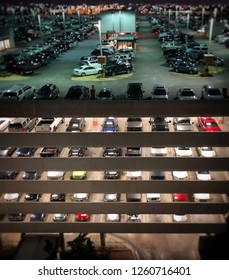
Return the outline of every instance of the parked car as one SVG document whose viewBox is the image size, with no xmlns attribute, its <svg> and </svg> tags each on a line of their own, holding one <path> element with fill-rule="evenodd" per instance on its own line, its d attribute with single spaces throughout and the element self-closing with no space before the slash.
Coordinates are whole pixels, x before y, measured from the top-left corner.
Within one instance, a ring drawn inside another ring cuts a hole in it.
<svg viewBox="0 0 229 280">
<path fill-rule="evenodd" d="M 22 157 L 29 157 L 33 156 L 35 152 L 38 149 L 34 147 L 21 147 L 17 149 L 16 154 L 17 156 Z"/>
<path fill-rule="evenodd" d="M 18 193 L 5 193 L 4 196 L 4 200 L 7 201 L 18 201 L 20 197 L 20 194 Z"/>
<path fill-rule="evenodd" d="M 67 214 L 59 213 L 55 213 L 53 216 L 53 220 L 56 221 L 67 221 L 69 215 Z"/>
<path fill-rule="evenodd" d="M 47 174 L 47 178 L 50 179 L 63 180 L 64 178 L 65 171 L 48 171 Z"/>
<path fill-rule="evenodd" d="M 200 156 L 207 157 L 215 157 L 216 155 L 216 154 L 215 150 L 211 147 L 198 147 L 197 150 Z"/>
<path fill-rule="evenodd" d="M 102 71 L 102 67 L 97 67 L 91 66 L 83 65 L 78 68 L 75 68 L 73 71 L 73 75 L 76 76 L 82 76 L 82 77 L 84 76 L 100 74 Z"/>
<path fill-rule="evenodd" d="M 142 131 L 143 124 L 142 119 L 143 118 L 135 117 L 129 117 L 128 119 L 127 117 L 127 121 L 126 123 L 127 127 L 127 131 Z"/>
<path fill-rule="evenodd" d="M 26 215 L 23 213 L 12 213 L 8 215 L 8 220 L 10 221 L 14 221 L 12 222 L 17 221 L 23 221 L 24 220 Z"/>
<path fill-rule="evenodd" d="M 174 222 L 187 222 L 187 218 L 186 214 L 184 214 L 180 215 L 182 214 L 177 215 L 179 214 L 174 214 L 173 217 Z"/>
<path fill-rule="evenodd" d="M 120 179 L 120 171 L 114 171 L 110 170 L 112 171 L 104 171 L 104 179 Z"/>
<path fill-rule="evenodd" d="M 140 193 L 128 193 L 127 192 L 126 197 L 127 202 L 141 202 L 142 196 L 142 194 Z"/>
<path fill-rule="evenodd" d="M 103 48 L 102 51 L 100 49 L 96 49 L 91 52 L 91 55 L 94 56 L 102 56 L 100 55 L 105 56 L 112 56 L 114 53 L 114 51 L 110 49 L 107 49 Z"/>
<path fill-rule="evenodd" d="M 197 98 L 195 94 L 193 89 L 186 87 L 182 88 L 179 88 L 176 94 L 176 99 L 181 100 L 196 100 Z"/>
<path fill-rule="evenodd" d="M 177 117 L 173 119 L 174 129 L 177 131 L 193 131 L 194 129 L 192 125 L 192 122 L 190 117 Z"/>
<path fill-rule="evenodd" d="M 150 118 L 149 122 L 151 126 L 151 130 L 154 131 L 169 131 L 169 127 L 168 122 L 166 119 L 167 118 L 161 117 L 153 117 L 155 118 Z"/>
<path fill-rule="evenodd" d="M 194 193 L 193 196 L 195 201 L 199 202 L 200 200 L 200 202 L 203 201 L 209 201 L 211 197 L 209 193 Z"/>
<path fill-rule="evenodd" d="M 169 92 L 167 88 L 166 89 L 165 85 L 161 84 L 158 84 L 154 85 L 154 86 L 151 92 L 152 101 L 153 100 L 168 100 L 168 96 Z"/>
<path fill-rule="evenodd" d="M 37 193 L 27 193 L 25 196 L 25 201 L 39 201 L 41 197 L 41 194 Z"/>
<path fill-rule="evenodd" d="M 174 193 L 173 196 L 173 200 L 176 201 L 188 201 L 188 195 L 185 193 Z"/>
<path fill-rule="evenodd" d="M 58 99 L 60 95 L 60 91 L 58 87 L 54 84 L 45 84 L 35 93 L 34 98 L 36 100 L 54 100 Z"/>
<path fill-rule="evenodd" d="M 8 157 L 12 155 L 16 149 L 15 147 L 0 147 L 0 157 Z"/>
<path fill-rule="evenodd" d="M 24 60 L 20 61 L 16 61 L 10 61 L 6 63 L 6 70 L 13 73 L 18 74 L 23 76 L 24 75 L 28 75 L 33 74 L 35 70 L 39 68 L 31 63 Z"/>
<path fill-rule="evenodd" d="M 36 92 L 36 88 L 33 86 L 25 84 L 15 84 L 15 85 L 11 87 L 3 92 L 3 97 L 2 95 L 3 100 L 20 100 L 33 99 L 34 95 Z"/>
<path fill-rule="evenodd" d="M 117 132 L 118 130 L 118 120 L 116 118 L 112 117 L 107 117 L 109 118 L 105 118 L 102 125 L 102 132 Z"/>
<path fill-rule="evenodd" d="M 125 156 L 132 157 L 141 156 L 142 154 L 142 148 L 140 147 L 127 147 L 126 150 Z"/>
<path fill-rule="evenodd" d="M 16 118 L 12 120 L 11 121 L 8 127 L 8 131 L 11 132 L 28 132 L 32 130 L 36 126 L 38 118 Z"/>
<path fill-rule="evenodd" d="M 66 197 L 66 194 L 62 193 L 52 193 L 50 196 L 50 201 L 53 202 L 64 202 Z"/>
<path fill-rule="evenodd" d="M 198 125 L 201 130 L 208 132 L 217 132 L 221 131 L 221 130 L 217 123 L 215 119 L 211 117 L 198 117 Z"/>
<path fill-rule="evenodd" d="M 223 100 L 224 98 L 223 94 L 222 93 L 216 85 L 204 85 L 201 91 L 201 97 L 202 99 L 211 100 Z"/>
<path fill-rule="evenodd" d="M 45 217 L 45 214 L 43 213 L 33 213 L 35 214 L 30 214 L 30 221 L 44 221 Z"/>
<path fill-rule="evenodd" d="M 120 214 L 106 214 L 106 219 L 105 217 L 106 222 L 120 222 L 121 221 L 121 217 Z"/>
<path fill-rule="evenodd" d="M 87 149 L 86 147 L 70 147 L 68 154 L 69 157 L 83 157 Z"/>
<path fill-rule="evenodd" d="M 11 118 L 0 118 L 0 132 L 4 131 L 9 125 L 11 120 Z"/>
<path fill-rule="evenodd" d="M 165 173 L 164 171 L 156 170 L 152 170 L 154 171 L 150 171 L 149 174 L 149 179 L 152 180 L 165 180 Z"/>
<path fill-rule="evenodd" d="M 43 147 L 41 151 L 40 152 L 40 156 L 43 157 L 58 157 L 61 151 L 61 149 L 57 147 Z"/>
<path fill-rule="evenodd" d="M 72 85 L 68 90 L 68 91 L 65 97 L 64 97 L 65 99 L 76 100 L 88 100 L 90 99 L 89 88 L 85 86 L 81 85 Z"/>
<path fill-rule="evenodd" d="M 130 64 L 126 64 L 122 63 L 124 64 L 118 64 L 108 65 L 104 67 L 105 73 L 105 75 L 109 76 L 113 76 L 121 74 L 128 74 L 133 71 L 133 66 Z"/>
<path fill-rule="evenodd" d="M 196 176 L 198 180 L 206 181 L 210 181 L 212 178 L 211 179 L 211 174 L 210 172 L 205 170 L 200 170 L 202 171 L 196 171 Z"/>
<path fill-rule="evenodd" d="M 74 193 L 73 196 L 73 200 L 76 201 L 85 201 L 89 199 L 89 195 L 91 194 L 88 193 Z"/>
<path fill-rule="evenodd" d="M 126 98 L 132 100 L 139 100 L 143 99 L 143 94 L 145 91 L 143 89 L 143 84 L 141 83 L 135 82 L 137 83 L 128 83 L 126 93 Z"/>
<path fill-rule="evenodd" d="M 85 127 L 86 123 L 86 121 L 84 117 L 77 117 L 79 118 L 75 117 L 77 118 L 71 118 L 71 120 L 70 120 L 68 125 L 66 129 L 67 132 L 82 132 Z"/>
<path fill-rule="evenodd" d="M 98 100 L 113 100 L 115 99 L 114 94 L 111 88 L 103 88 L 103 89 L 99 91 L 99 92 L 96 96 Z"/>
<path fill-rule="evenodd" d="M 40 178 L 40 172 L 38 171 L 25 171 L 22 176 L 22 179 L 27 180 L 36 180 Z"/>
<path fill-rule="evenodd" d="M 146 198 L 147 202 L 160 202 L 161 200 L 161 198 L 160 193 L 146 193 Z"/>
<path fill-rule="evenodd" d="M 87 178 L 87 172 L 85 171 L 73 171 L 71 174 L 71 179 L 74 180 L 83 180 Z"/>
<path fill-rule="evenodd" d="M 153 156 L 166 156 L 167 154 L 167 152 L 166 147 L 151 147 L 150 151 L 150 155 Z"/>
<path fill-rule="evenodd" d="M 120 200 L 120 194 L 118 193 L 105 193 L 104 196 L 104 201 L 109 202 L 116 202 Z"/>
<path fill-rule="evenodd" d="M 82 56 L 80 59 L 80 63 L 83 64 L 85 64 L 85 62 L 96 62 L 97 64 L 98 60 L 98 57 L 96 56 Z"/>
<path fill-rule="evenodd" d="M 135 51 L 131 48 L 123 48 L 119 49 L 117 53 L 123 55 L 124 54 L 129 56 L 130 58 L 128 59 L 134 59 L 136 56 Z"/>
<path fill-rule="evenodd" d="M 139 214 L 127 214 L 127 222 L 141 222 L 141 215 Z"/>
<path fill-rule="evenodd" d="M 0 171 L 0 179 L 15 179 L 19 172 L 17 171 Z"/>
<path fill-rule="evenodd" d="M 174 179 L 179 180 L 186 180 L 188 177 L 188 172 L 186 171 L 174 171 L 172 172 Z"/>
<path fill-rule="evenodd" d="M 76 215 L 76 220 L 79 221 L 88 221 L 90 217 L 90 215 L 88 214 L 83 214 L 79 213 L 77 214 Z"/>
<path fill-rule="evenodd" d="M 180 62 L 175 65 L 174 65 L 173 69 L 176 73 L 177 72 L 192 74 L 198 74 L 199 72 L 199 67 L 196 65 L 189 62 L 183 61 Z"/>
<path fill-rule="evenodd" d="M 104 147 L 103 150 L 103 156 L 106 157 L 118 157 L 122 155 L 122 149 L 119 147 Z"/>
<path fill-rule="evenodd" d="M 176 156 L 181 157 L 189 157 L 193 155 L 192 150 L 190 147 L 175 147 L 175 152 Z"/>
</svg>

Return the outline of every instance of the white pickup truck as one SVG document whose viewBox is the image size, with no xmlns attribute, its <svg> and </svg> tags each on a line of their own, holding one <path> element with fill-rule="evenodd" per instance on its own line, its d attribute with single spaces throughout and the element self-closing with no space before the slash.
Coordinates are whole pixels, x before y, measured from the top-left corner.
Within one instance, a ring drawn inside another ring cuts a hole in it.
<svg viewBox="0 0 229 280">
<path fill-rule="evenodd" d="M 43 118 L 39 119 L 39 120 L 35 128 L 35 131 L 38 132 L 55 132 L 60 124 L 64 123 L 64 118 L 60 118 L 61 117 L 57 118 Z"/>
</svg>

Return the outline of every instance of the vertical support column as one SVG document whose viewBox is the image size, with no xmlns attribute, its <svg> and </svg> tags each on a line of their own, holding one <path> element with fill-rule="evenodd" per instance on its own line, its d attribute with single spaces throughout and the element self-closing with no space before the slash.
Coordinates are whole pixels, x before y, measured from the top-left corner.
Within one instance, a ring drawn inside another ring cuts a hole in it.
<svg viewBox="0 0 229 280">
<path fill-rule="evenodd" d="M 65 244 L 64 233 L 59 233 L 59 243 L 61 251 L 64 251 L 65 249 Z"/>
<path fill-rule="evenodd" d="M 102 251 L 104 251 L 106 247 L 105 234 L 106 233 L 100 233 L 100 243 Z"/>
</svg>

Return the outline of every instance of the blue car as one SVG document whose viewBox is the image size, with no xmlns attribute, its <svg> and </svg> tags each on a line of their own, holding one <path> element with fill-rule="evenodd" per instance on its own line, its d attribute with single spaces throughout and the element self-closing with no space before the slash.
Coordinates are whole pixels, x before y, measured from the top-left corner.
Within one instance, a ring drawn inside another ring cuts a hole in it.
<svg viewBox="0 0 229 280">
<path fill-rule="evenodd" d="M 34 153 L 36 150 L 36 148 L 32 147 L 21 147 L 17 149 L 16 154 L 18 156 L 26 157 L 30 157 L 34 155 Z"/>
<path fill-rule="evenodd" d="M 102 126 L 102 132 L 117 132 L 118 130 L 118 123 L 117 119 L 116 119 L 112 117 L 108 117 L 110 118 L 106 118 L 103 123 Z"/>
<path fill-rule="evenodd" d="M 44 213 L 38 213 L 36 214 L 31 214 L 30 217 L 30 221 L 44 221 L 45 215 Z"/>
</svg>

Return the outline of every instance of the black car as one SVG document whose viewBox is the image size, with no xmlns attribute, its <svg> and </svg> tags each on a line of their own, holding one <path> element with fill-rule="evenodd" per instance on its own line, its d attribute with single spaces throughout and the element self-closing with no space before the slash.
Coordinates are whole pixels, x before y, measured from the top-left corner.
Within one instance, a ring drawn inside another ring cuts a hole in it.
<svg viewBox="0 0 229 280">
<path fill-rule="evenodd" d="M 33 156 L 37 148 L 33 147 L 21 147 L 17 149 L 16 154 L 17 156 L 22 157 L 29 157 Z"/>
<path fill-rule="evenodd" d="M 55 157 L 59 156 L 59 155 L 61 151 L 61 149 L 57 147 L 43 147 L 41 151 L 40 152 L 40 156 L 43 157 Z"/>
<path fill-rule="evenodd" d="M 117 157 L 122 155 L 122 149 L 118 147 L 105 147 L 103 152 L 103 156 L 106 157 Z"/>
<path fill-rule="evenodd" d="M 40 178 L 40 175 L 39 171 L 25 171 L 22 176 L 23 179 L 26 180 L 36 180 Z"/>
<path fill-rule="evenodd" d="M 139 100 L 143 99 L 143 95 L 144 91 L 143 88 L 143 84 L 141 83 L 128 83 L 127 88 L 126 95 L 127 99 L 132 100 Z"/>
<path fill-rule="evenodd" d="M 65 97 L 65 99 L 76 100 L 88 100 L 90 99 L 89 88 L 85 86 L 81 85 L 74 85 L 69 88 L 67 93 Z"/>
<path fill-rule="evenodd" d="M 65 200 L 66 194 L 62 193 L 54 193 L 50 195 L 50 201 L 55 202 L 64 202 Z"/>
<path fill-rule="evenodd" d="M 25 201 L 39 201 L 41 197 L 41 194 L 35 193 L 27 193 L 25 196 Z"/>
<path fill-rule="evenodd" d="M 47 84 L 43 86 L 35 93 L 34 98 L 34 99 L 39 100 L 54 100 L 59 98 L 60 92 L 58 87 L 54 84 Z"/>
<path fill-rule="evenodd" d="M 133 68 L 131 64 L 126 64 L 122 63 L 124 64 L 117 64 L 106 66 L 104 67 L 105 71 L 105 75 L 110 76 L 114 76 L 120 74 L 126 74 L 124 73 L 128 74 L 133 71 Z"/>
<path fill-rule="evenodd" d="M 0 147 L 0 157 L 7 157 L 12 155 L 16 149 L 15 147 Z"/>
<path fill-rule="evenodd" d="M 8 215 L 8 220 L 11 221 L 23 221 L 25 218 L 25 214 L 21 213 L 13 213 Z"/>
<path fill-rule="evenodd" d="M 109 88 L 102 88 L 104 89 L 100 90 L 96 97 L 97 97 L 98 100 L 114 100 L 114 96 L 113 91 Z"/>
<path fill-rule="evenodd" d="M 67 132 L 82 132 L 82 131 L 84 128 L 86 124 L 85 118 L 81 117 L 83 118 L 72 118 L 69 123 L 66 129 Z"/>
<path fill-rule="evenodd" d="M 0 179 L 15 179 L 19 172 L 17 171 L 0 171 Z"/>
<path fill-rule="evenodd" d="M 69 157 L 83 157 L 87 149 L 86 147 L 70 147 L 68 154 Z"/>
<path fill-rule="evenodd" d="M 169 131 L 169 128 L 168 123 L 164 117 L 157 117 L 153 118 L 150 118 L 149 122 L 151 126 L 151 130 L 154 131 Z"/>
<path fill-rule="evenodd" d="M 33 73 L 37 68 L 37 67 L 30 63 L 28 63 L 25 61 L 21 62 L 23 61 L 17 62 L 19 61 L 11 61 L 6 64 L 6 70 L 10 72 L 22 75 L 28 75 Z"/>
</svg>

